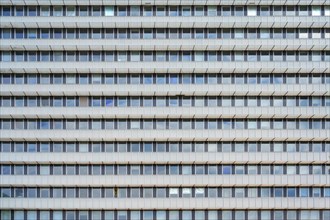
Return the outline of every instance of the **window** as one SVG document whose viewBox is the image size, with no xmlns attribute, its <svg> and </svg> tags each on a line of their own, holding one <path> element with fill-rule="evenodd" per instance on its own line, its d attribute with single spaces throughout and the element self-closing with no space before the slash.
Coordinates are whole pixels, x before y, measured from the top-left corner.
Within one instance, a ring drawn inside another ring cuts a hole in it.
<svg viewBox="0 0 330 220">
<path fill-rule="evenodd" d="M 242 165 L 236 165 L 235 168 L 235 174 L 244 174 L 245 173 L 244 170 L 244 166 Z"/>
<path fill-rule="evenodd" d="M 159 220 L 165 220 L 166 218 L 166 211 L 157 211 L 156 214 L 156 219 Z"/>
<path fill-rule="evenodd" d="M 130 6 L 130 16 L 140 16 L 140 6 Z"/>
<path fill-rule="evenodd" d="M 232 167 L 229 165 L 223 165 L 222 168 L 222 174 L 232 174 Z"/>
<path fill-rule="evenodd" d="M 12 60 L 11 57 L 11 53 L 7 51 L 2 51 L 2 61 L 5 62 L 10 62 Z"/>
<path fill-rule="evenodd" d="M 257 16 L 257 7 L 255 6 L 248 6 L 247 9 L 247 16 Z"/>
<path fill-rule="evenodd" d="M 75 6 L 67 6 L 66 9 L 66 16 L 75 16 L 76 14 L 75 10 Z"/>
<path fill-rule="evenodd" d="M 204 61 L 204 52 L 196 51 L 195 54 L 195 61 Z"/>
<path fill-rule="evenodd" d="M 300 193 L 300 197 L 308 197 L 309 195 L 309 189 L 307 188 L 300 188 L 299 193 Z"/>
<path fill-rule="evenodd" d="M 127 53 L 123 51 L 119 51 L 118 54 L 118 58 L 116 59 L 120 62 L 128 61 L 127 60 Z"/>
<path fill-rule="evenodd" d="M 308 29 L 304 28 L 300 28 L 299 31 L 299 38 L 304 39 L 308 38 Z"/>
<path fill-rule="evenodd" d="M 235 6 L 235 14 L 233 15 L 238 16 L 244 16 L 244 7 L 240 6 Z"/>
<path fill-rule="evenodd" d="M 183 165 L 182 168 L 182 175 L 191 175 L 192 173 L 192 167 L 189 165 Z"/>
<path fill-rule="evenodd" d="M 92 16 L 101 16 L 101 7 L 99 6 L 92 6 Z"/>
<path fill-rule="evenodd" d="M 189 197 L 187 198 L 191 197 L 191 188 L 182 188 L 182 197 L 186 198 Z"/>
<path fill-rule="evenodd" d="M 144 6 L 143 9 L 143 16 L 153 16 L 153 11 L 151 6 Z"/>
<path fill-rule="evenodd" d="M 191 29 L 185 28 L 183 29 L 182 30 L 182 38 L 185 39 L 190 39 L 191 37 Z"/>
<path fill-rule="evenodd" d="M 236 30 L 235 28 L 234 37 L 234 38 L 239 39 L 243 39 L 244 37 L 244 29 L 238 28 Z"/>
<path fill-rule="evenodd" d="M 321 30 L 319 29 L 312 29 L 312 38 L 318 39 L 321 38 Z"/>
<path fill-rule="evenodd" d="M 2 32 L 2 39 L 10 39 L 11 37 L 11 29 L 3 29 Z"/>
<path fill-rule="evenodd" d="M 282 16 L 283 15 L 282 6 L 274 6 L 273 9 L 273 16 Z"/>
<path fill-rule="evenodd" d="M 182 9 L 182 16 L 191 16 L 191 7 L 189 6 L 183 6 Z"/>
<path fill-rule="evenodd" d="M 195 196 L 196 198 L 203 197 L 204 197 L 204 192 L 205 192 L 204 188 L 195 188 Z"/>
<path fill-rule="evenodd" d="M 165 16 L 165 7 L 163 6 L 157 6 L 156 11 L 156 16 Z"/>
<path fill-rule="evenodd" d="M 177 188 L 169 188 L 169 196 L 170 198 L 177 197 L 178 197 L 179 189 Z"/>
<path fill-rule="evenodd" d="M 207 15 L 210 16 L 217 16 L 217 7 L 215 6 L 207 6 Z M 196 13 L 195 16 L 197 16 Z"/>
<path fill-rule="evenodd" d="M 163 52 L 157 51 L 156 54 L 156 61 L 161 62 L 166 61 L 166 56 L 165 52 Z"/>
<path fill-rule="evenodd" d="M 143 54 L 143 61 L 148 62 L 154 61 L 153 60 L 153 53 L 148 51 L 145 51 Z"/>
<path fill-rule="evenodd" d="M 313 5 L 312 8 L 312 16 L 321 16 L 321 6 L 317 6 Z"/>
<path fill-rule="evenodd" d="M 269 6 L 260 6 L 260 16 L 270 16 L 270 13 Z"/>
<path fill-rule="evenodd" d="M 194 15 L 197 16 L 204 16 L 204 7 L 202 6 L 195 6 L 195 11 Z"/>
<path fill-rule="evenodd" d="M 53 16 L 63 16 L 62 7 L 63 6 L 54 6 L 53 9 Z"/>
<path fill-rule="evenodd" d="M 179 15 L 178 12 L 178 7 L 176 6 L 170 6 L 169 9 L 169 15 L 172 16 L 178 16 Z"/>
<path fill-rule="evenodd" d="M 191 220 L 192 218 L 192 211 L 182 211 L 182 220 Z"/>
<path fill-rule="evenodd" d="M 191 52 L 187 52 L 185 50 L 182 54 L 182 61 L 191 61 L 192 57 Z"/>
<path fill-rule="evenodd" d="M 16 6 L 15 9 L 15 15 L 18 16 L 24 16 L 24 8 L 21 6 Z M 39 15 L 42 16 L 44 15 Z"/>
<path fill-rule="evenodd" d="M 105 13 L 103 14 L 106 16 L 114 16 L 114 6 L 105 6 L 104 9 Z"/>
<path fill-rule="evenodd" d="M 37 8 L 34 6 L 29 6 L 28 9 L 28 16 L 36 16 L 37 14 Z"/>
<path fill-rule="evenodd" d="M 222 14 L 220 15 L 225 16 L 231 16 L 231 10 L 230 6 L 223 6 L 222 9 Z"/>
<path fill-rule="evenodd" d="M 308 16 L 308 7 L 306 6 L 299 6 L 299 16 Z"/>
</svg>

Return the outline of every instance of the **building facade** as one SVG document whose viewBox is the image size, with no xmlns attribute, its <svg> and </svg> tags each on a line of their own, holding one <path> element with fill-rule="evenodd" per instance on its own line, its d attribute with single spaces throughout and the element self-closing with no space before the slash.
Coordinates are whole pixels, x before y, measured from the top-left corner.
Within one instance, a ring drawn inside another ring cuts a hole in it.
<svg viewBox="0 0 330 220">
<path fill-rule="evenodd" d="M 330 214 L 330 48 L 330 0 L 257 1 L 253 0 L 193 0 L 132 0 L 128 1 L 84 0 L 1 0 L 0 11 L 0 106 L 0 220 L 229 220 L 330 220 Z"/>
</svg>

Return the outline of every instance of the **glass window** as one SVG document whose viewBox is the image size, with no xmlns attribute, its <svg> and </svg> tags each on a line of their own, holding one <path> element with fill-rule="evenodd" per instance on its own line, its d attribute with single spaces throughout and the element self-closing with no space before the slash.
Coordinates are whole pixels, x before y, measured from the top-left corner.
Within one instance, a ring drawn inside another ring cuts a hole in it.
<svg viewBox="0 0 330 220">
<path fill-rule="evenodd" d="M 234 10 L 235 14 L 233 15 L 238 16 L 244 16 L 244 7 L 240 6 L 235 6 L 235 12 Z"/>
<path fill-rule="evenodd" d="M 202 29 L 195 29 L 195 38 L 198 39 L 203 39 L 204 37 L 204 30 Z"/>
<path fill-rule="evenodd" d="M 260 6 L 260 16 L 270 16 L 270 13 L 269 6 Z"/>
<path fill-rule="evenodd" d="M 190 39 L 191 37 L 191 29 L 185 28 L 183 29 L 182 30 L 182 38 L 185 39 Z"/>
<path fill-rule="evenodd" d="M 217 16 L 217 7 L 215 6 L 209 6 L 211 5 L 207 6 L 207 15 L 210 16 Z M 197 16 L 196 13 L 195 16 Z"/>
<path fill-rule="evenodd" d="M 178 7 L 176 6 L 169 6 L 169 15 L 172 16 L 178 16 L 179 15 L 178 12 Z"/>
<path fill-rule="evenodd" d="M 188 198 L 191 197 L 191 188 L 182 188 L 182 197 L 183 197 L 187 198 L 188 196 Z"/>
<path fill-rule="evenodd" d="M 156 61 L 161 62 L 166 61 L 166 53 L 161 51 L 157 51 L 156 54 Z"/>
<path fill-rule="evenodd" d="M 156 16 L 165 16 L 165 6 L 157 6 L 156 11 Z"/>
<path fill-rule="evenodd" d="M 62 7 L 63 6 L 53 6 L 53 16 L 63 16 Z"/>
<path fill-rule="evenodd" d="M 143 16 L 153 16 L 153 11 L 151 6 L 144 6 L 143 9 Z"/>
<path fill-rule="evenodd" d="M 4 175 L 10 175 L 11 173 L 11 166 L 9 165 L 2 165 L 2 167 L 1 174 Z"/>
<path fill-rule="evenodd" d="M 289 175 L 296 174 L 296 166 L 290 165 L 288 165 L 287 168 L 287 174 Z"/>
<path fill-rule="evenodd" d="M 222 168 L 222 174 L 232 174 L 232 167 L 229 165 L 223 165 Z"/>
<path fill-rule="evenodd" d="M 197 16 L 204 16 L 204 7 L 202 6 L 195 6 L 195 11 L 194 15 Z"/>
<path fill-rule="evenodd" d="M 148 62 L 154 61 L 153 60 L 153 53 L 150 51 L 144 51 L 143 54 L 143 61 Z"/>
<path fill-rule="evenodd" d="M 309 195 L 309 189 L 307 188 L 300 188 L 299 191 L 300 197 L 308 197 Z"/>
<path fill-rule="evenodd" d="M 321 16 L 321 6 L 317 6 L 313 5 L 312 8 L 312 16 Z"/>
<path fill-rule="evenodd" d="M 183 6 L 182 9 L 182 16 L 191 16 L 191 7 L 189 6 Z"/>
<path fill-rule="evenodd" d="M 169 196 L 170 198 L 177 197 L 178 197 L 179 191 L 179 189 L 177 188 L 169 188 Z"/>
<path fill-rule="evenodd" d="M 247 9 L 247 16 L 257 16 L 257 7 L 255 6 L 248 6 Z"/>
<path fill-rule="evenodd" d="M 36 220 L 37 218 L 37 211 L 27 211 L 27 220 Z"/>
<path fill-rule="evenodd" d="M 114 16 L 114 6 L 105 6 L 104 9 L 105 13 L 103 14 L 106 16 Z"/>
<path fill-rule="evenodd" d="M 235 29 L 234 36 L 234 38 L 239 39 L 243 39 L 244 37 L 244 29 L 240 28 L 236 28 L 238 29 Z"/>
<path fill-rule="evenodd" d="M 172 39 L 177 39 L 179 36 L 178 32 L 179 34 L 178 29 L 171 28 L 170 30 L 169 28 L 169 38 Z"/>
<path fill-rule="evenodd" d="M 273 9 L 273 16 L 282 16 L 283 15 L 282 6 L 274 6 Z"/>
<path fill-rule="evenodd" d="M 75 10 L 75 6 L 66 6 L 66 16 L 75 16 L 76 14 Z"/>
<path fill-rule="evenodd" d="M 183 165 L 182 168 L 182 174 L 185 175 L 191 175 L 192 173 L 192 169 L 191 165 Z"/>
<path fill-rule="evenodd" d="M 15 9 L 15 15 L 18 16 L 24 16 L 24 7 L 22 6 L 16 6 Z M 43 16 L 42 14 L 41 16 Z"/>
<path fill-rule="evenodd" d="M 304 5 L 305 6 L 299 6 L 299 16 L 308 16 L 308 7 Z"/>
<path fill-rule="evenodd" d="M 261 174 L 270 174 L 270 166 L 268 165 L 262 165 L 261 168 Z"/>
<path fill-rule="evenodd" d="M 37 16 L 37 8 L 34 6 L 28 6 L 28 16 Z"/>
<path fill-rule="evenodd" d="M 255 52 L 248 52 L 247 59 L 247 61 L 256 62 L 257 60 L 257 53 Z"/>
<path fill-rule="evenodd" d="M 11 37 L 11 29 L 2 29 L 2 39 L 10 39 Z"/>
<path fill-rule="evenodd" d="M 4 62 L 8 62 L 12 61 L 11 57 L 11 53 L 7 51 L 2 51 L 2 61 Z"/>
</svg>

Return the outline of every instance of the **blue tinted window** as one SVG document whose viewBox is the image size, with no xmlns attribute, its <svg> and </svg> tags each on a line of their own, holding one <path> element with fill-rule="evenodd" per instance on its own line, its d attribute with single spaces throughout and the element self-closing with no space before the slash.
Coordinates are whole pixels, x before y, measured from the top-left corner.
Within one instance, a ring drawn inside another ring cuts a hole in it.
<svg viewBox="0 0 330 220">
<path fill-rule="evenodd" d="M 282 197 L 283 195 L 283 189 L 281 188 L 275 188 L 275 194 L 274 192 L 275 196 L 276 197 Z"/>
<path fill-rule="evenodd" d="M 324 191 L 324 197 L 330 197 L 330 188 L 325 188 Z"/>
<path fill-rule="evenodd" d="M 107 98 L 105 102 L 106 106 L 113 106 L 114 104 L 114 102 L 112 98 Z"/>
<path fill-rule="evenodd" d="M 150 143 L 145 143 L 144 146 L 144 152 L 152 152 L 152 144 Z"/>
<path fill-rule="evenodd" d="M 287 197 L 295 197 L 296 195 L 295 196 L 296 192 L 295 188 L 288 188 L 287 193 Z"/>
<path fill-rule="evenodd" d="M 223 174 L 232 174 L 232 167 L 230 166 L 223 166 Z"/>
<path fill-rule="evenodd" d="M 152 76 L 150 75 L 145 75 L 144 78 L 144 84 L 152 84 L 153 83 L 152 78 Z"/>
<path fill-rule="evenodd" d="M 309 190 L 308 188 L 301 188 L 300 191 L 300 197 L 308 197 L 309 193 L 308 194 Z"/>
<path fill-rule="evenodd" d="M 2 10 L 2 16 L 10 16 L 11 15 L 11 11 L 10 7 L 3 7 Z"/>
<path fill-rule="evenodd" d="M 50 127 L 50 122 L 45 120 L 42 120 L 41 123 L 41 127 L 39 128 L 44 129 L 49 129 Z"/>
<path fill-rule="evenodd" d="M 10 169 L 11 171 L 10 166 L 11 165 L 2 165 L 2 167 L 1 174 L 4 175 L 9 175 L 10 173 Z"/>
<path fill-rule="evenodd" d="M 27 148 L 27 152 L 36 152 L 36 144 L 30 143 L 32 144 L 28 144 Z"/>
<path fill-rule="evenodd" d="M 171 74 L 170 77 L 170 84 L 178 84 L 178 75 L 176 74 Z"/>
</svg>

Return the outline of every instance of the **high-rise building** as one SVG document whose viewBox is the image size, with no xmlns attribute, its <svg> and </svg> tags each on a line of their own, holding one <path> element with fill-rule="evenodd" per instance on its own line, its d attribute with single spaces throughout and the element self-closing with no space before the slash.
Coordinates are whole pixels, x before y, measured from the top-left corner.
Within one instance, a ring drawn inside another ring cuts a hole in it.
<svg viewBox="0 0 330 220">
<path fill-rule="evenodd" d="M 330 220 L 330 210 L 330 0 L 236 0 L 138 0 L 0 0 L 0 90 L 1 94 L 0 145 L 0 220 Z"/>
</svg>

